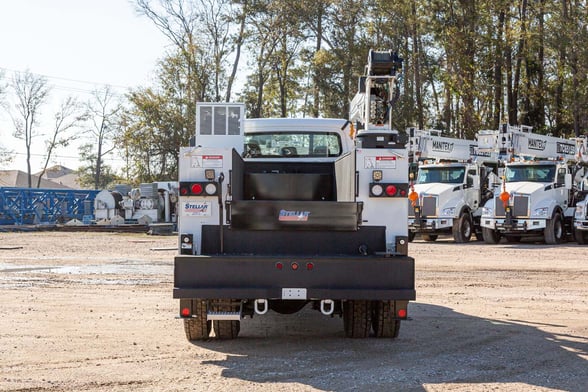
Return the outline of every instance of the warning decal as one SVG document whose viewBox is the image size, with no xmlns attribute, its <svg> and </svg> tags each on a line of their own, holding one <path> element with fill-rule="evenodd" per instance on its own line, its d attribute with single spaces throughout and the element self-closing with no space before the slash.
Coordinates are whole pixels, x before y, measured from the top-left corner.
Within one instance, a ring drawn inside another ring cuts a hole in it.
<svg viewBox="0 0 588 392">
<path fill-rule="evenodd" d="M 223 168 L 223 155 L 199 155 L 197 156 L 191 156 L 191 168 Z"/>
<path fill-rule="evenodd" d="M 375 157 L 364 157 L 364 169 L 396 169 L 396 164 L 397 156 L 377 156 Z"/>
</svg>

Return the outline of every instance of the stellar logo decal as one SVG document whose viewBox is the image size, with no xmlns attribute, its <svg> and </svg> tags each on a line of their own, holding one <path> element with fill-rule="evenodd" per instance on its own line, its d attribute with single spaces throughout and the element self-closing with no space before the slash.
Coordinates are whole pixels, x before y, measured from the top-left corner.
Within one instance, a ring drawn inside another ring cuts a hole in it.
<svg viewBox="0 0 588 392">
<path fill-rule="evenodd" d="M 296 211 L 280 210 L 279 215 L 279 221 L 308 221 L 308 216 L 309 218 L 310 212 L 308 211 Z"/>
<path fill-rule="evenodd" d="M 184 215 L 193 216 L 211 216 L 211 203 L 209 202 L 193 203 L 195 202 L 185 202 L 183 205 L 183 211 Z"/>
</svg>

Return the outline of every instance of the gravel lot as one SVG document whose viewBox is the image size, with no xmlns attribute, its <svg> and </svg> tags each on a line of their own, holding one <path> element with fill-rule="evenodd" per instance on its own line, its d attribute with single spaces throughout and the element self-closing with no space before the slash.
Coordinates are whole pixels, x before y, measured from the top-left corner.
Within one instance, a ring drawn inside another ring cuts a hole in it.
<svg viewBox="0 0 588 392">
<path fill-rule="evenodd" d="M 8 391 L 380 391 L 586 391 L 588 387 L 588 248 L 572 243 L 556 246 L 534 243 L 487 245 L 482 243 L 454 244 L 450 239 L 427 243 L 417 240 L 410 244 L 409 252 L 417 261 L 417 300 L 408 307 L 411 320 L 402 323 L 399 339 L 345 339 L 341 320 L 308 310 L 288 317 L 271 313 L 242 321 L 240 337 L 232 341 L 213 341 L 191 344 L 185 338 L 182 322 L 174 318 L 179 308 L 171 293 L 176 237 L 127 234 L 46 232 L 0 233 L 0 391 Z"/>
</svg>

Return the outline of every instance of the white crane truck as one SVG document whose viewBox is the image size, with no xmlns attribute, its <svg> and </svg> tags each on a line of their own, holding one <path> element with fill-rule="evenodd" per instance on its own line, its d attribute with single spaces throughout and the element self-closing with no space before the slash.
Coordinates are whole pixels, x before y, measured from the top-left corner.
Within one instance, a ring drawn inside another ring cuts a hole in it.
<svg viewBox="0 0 588 392">
<path fill-rule="evenodd" d="M 353 101 L 354 119 L 362 129 L 355 133 L 351 121 L 338 119 L 245 119 L 244 104 L 201 103 L 197 105 L 197 124 L 194 146 L 181 148 L 179 164 L 179 254 L 175 257 L 173 298 L 179 299 L 179 317 L 183 319 L 188 340 L 208 339 L 213 329 L 216 338 L 229 339 L 237 337 L 243 317 L 266 314 L 269 310 L 286 314 L 295 313 L 309 304 L 327 316 L 342 316 L 345 335 L 353 338 L 398 336 L 400 321 L 408 318 L 408 302 L 415 299 L 414 259 L 408 256 L 407 220 L 408 159 L 404 136 L 390 127 L 391 94 L 395 89 L 402 62 L 395 53 L 370 51 L 366 76 L 361 79 L 362 90 Z"/>
<path fill-rule="evenodd" d="M 440 131 L 409 128 L 410 141 L 409 146 L 414 162 L 418 164 L 418 169 L 411 191 L 411 200 L 409 210 L 409 240 L 413 239 L 418 232 L 424 241 L 435 241 L 440 234 L 451 234 L 456 242 L 461 243 L 468 242 L 473 234 L 482 239 L 480 221 L 482 207 L 493 194 L 493 187 L 497 180 L 498 162 L 493 153 L 478 153 L 477 141 L 442 136 Z"/>
<path fill-rule="evenodd" d="M 576 138 L 577 150 L 577 162 L 581 165 L 581 169 L 578 172 L 575 177 L 578 183 L 578 199 L 574 216 L 574 238 L 578 243 L 583 245 L 588 244 L 588 142 L 586 137 Z"/>
<path fill-rule="evenodd" d="M 502 186 L 496 190 L 492 199 L 488 201 L 484 207 L 481 222 L 484 241 L 491 244 L 496 243 L 503 237 L 509 242 L 518 242 L 523 236 L 543 236 L 546 243 L 557 244 L 565 241 L 567 233 L 571 233 L 572 222 L 577 201 L 577 188 L 572 179 L 576 173 L 576 164 L 577 143 L 575 139 L 567 139 L 533 133 L 531 128 L 526 126 L 517 127 L 504 124 L 496 134 L 496 139 L 488 149 L 495 149 L 506 163 Z M 487 146 L 478 146 L 483 151 Z"/>
</svg>

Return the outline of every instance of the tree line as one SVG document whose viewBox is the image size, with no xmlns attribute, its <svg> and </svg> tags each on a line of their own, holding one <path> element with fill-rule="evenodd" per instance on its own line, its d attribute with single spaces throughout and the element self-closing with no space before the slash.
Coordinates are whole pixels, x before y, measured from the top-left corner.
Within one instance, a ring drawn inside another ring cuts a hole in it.
<svg viewBox="0 0 588 392">
<path fill-rule="evenodd" d="M 500 123 L 532 125 L 536 132 L 568 137 L 585 134 L 588 127 L 588 19 L 586 1 L 572 0 L 302 0 L 135 0 L 136 12 L 152 21 L 171 43 L 155 70 L 157 80 L 151 85 L 132 88 L 116 118 L 112 140 L 128 163 L 127 174 L 138 183 L 177 178 L 178 146 L 187 144 L 195 128 L 195 102 L 200 101 L 245 101 L 248 117 L 348 117 L 349 103 L 356 91 L 359 76 L 363 75 L 369 49 L 394 50 L 404 59 L 401 96 L 394 110 L 395 125 L 399 130 L 411 126 L 440 129 L 447 135 L 470 138 L 480 129 L 498 129 Z"/>
</svg>

